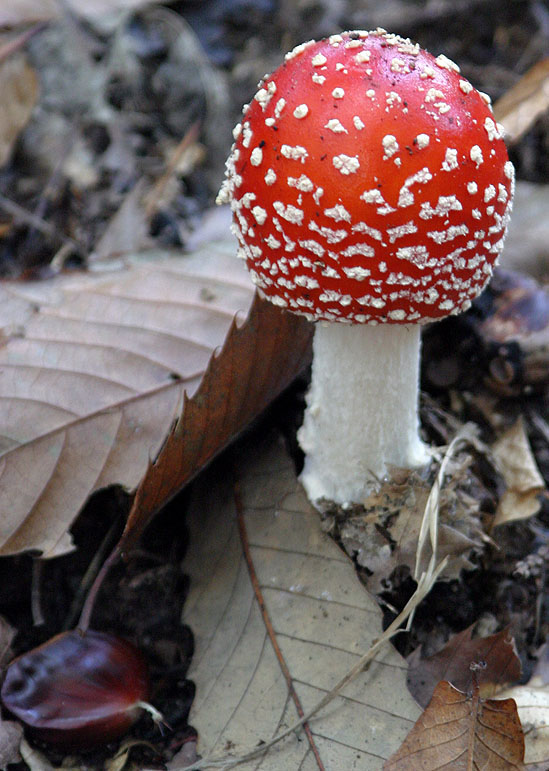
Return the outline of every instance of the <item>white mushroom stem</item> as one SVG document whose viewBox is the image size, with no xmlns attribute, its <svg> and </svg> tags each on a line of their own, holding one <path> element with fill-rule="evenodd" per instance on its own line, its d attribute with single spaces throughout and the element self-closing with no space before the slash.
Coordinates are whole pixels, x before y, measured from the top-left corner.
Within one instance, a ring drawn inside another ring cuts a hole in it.
<svg viewBox="0 0 549 771">
<path fill-rule="evenodd" d="M 307 407 L 298 438 L 306 457 L 301 479 L 310 500 L 315 502 L 322 498 L 342 504 L 363 502 L 378 481 L 387 476 L 391 466 L 415 469 L 426 464 L 430 458 L 418 434 L 418 388 L 420 353 L 420 327 L 388 324 L 374 326 L 366 324 L 351 325 L 321 322 L 316 325 L 313 346 L 312 382 L 307 397 Z"/>
</svg>

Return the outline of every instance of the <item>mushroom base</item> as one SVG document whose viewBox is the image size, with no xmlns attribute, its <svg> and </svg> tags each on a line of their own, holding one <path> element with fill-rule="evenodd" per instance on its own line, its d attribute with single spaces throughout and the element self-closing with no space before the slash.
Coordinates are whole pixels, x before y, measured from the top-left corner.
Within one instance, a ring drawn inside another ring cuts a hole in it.
<svg viewBox="0 0 549 771">
<path fill-rule="evenodd" d="M 301 481 L 310 500 L 314 502 L 324 499 L 341 504 L 362 502 L 371 492 L 378 481 L 386 477 L 391 466 L 405 468 L 418 468 L 429 463 L 429 454 L 418 434 L 419 421 L 417 408 L 421 337 L 419 326 L 384 324 L 376 326 L 368 325 L 323 324 L 317 324 L 314 337 L 312 377 L 303 424 L 298 434 L 299 443 L 306 455 Z"/>
</svg>

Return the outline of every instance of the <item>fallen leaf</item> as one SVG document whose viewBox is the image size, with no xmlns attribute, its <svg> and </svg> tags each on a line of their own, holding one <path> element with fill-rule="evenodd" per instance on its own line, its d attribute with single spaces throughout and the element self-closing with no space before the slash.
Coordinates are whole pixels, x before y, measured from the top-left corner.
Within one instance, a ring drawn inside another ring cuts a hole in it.
<svg viewBox="0 0 549 771">
<path fill-rule="evenodd" d="M 0 113 L 0 167 L 7 163 L 10 156 L 16 140 L 30 118 L 38 97 L 38 80 L 35 70 L 28 62 L 24 53 L 17 53 L 0 62 L 0 92 L 2 96 L 2 109 Z"/>
<path fill-rule="evenodd" d="M 243 321 L 252 304 L 253 290 L 241 262 L 237 260 L 232 236 L 204 244 L 191 255 L 167 258 L 164 254 L 131 260 L 112 274 L 85 275 L 32 284 L 0 283 L 0 302 L 7 341 L 0 348 L 0 396 L 3 406 L 0 421 L 0 554 L 11 554 L 34 548 L 50 558 L 73 548 L 67 530 L 91 492 L 116 483 L 135 490 L 164 441 L 186 397 L 193 419 L 182 416 L 177 425 L 188 432 L 179 451 L 183 468 L 167 465 L 155 466 L 162 489 L 148 490 L 147 502 L 159 503 L 167 489 L 170 494 L 231 440 L 294 377 L 306 360 L 311 329 L 304 321 L 257 302 L 248 321 Z M 196 392 L 209 365 L 209 374 L 195 401 L 188 401 Z M 252 372 L 249 356 L 260 365 Z M 215 412 L 219 420 L 210 426 Z"/>
<path fill-rule="evenodd" d="M 194 763 L 198 760 L 198 756 L 196 752 L 196 738 L 192 738 L 184 742 L 182 747 L 166 765 L 167 771 L 176 771 L 179 769 L 184 768 Z"/>
<path fill-rule="evenodd" d="M 478 672 L 478 681 L 482 696 L 493 695 L 496 688 L 519 680 L 521 672 L 521 663 L 516 651 L 515 641 L 507 629 L 485 638 L 472 638 L 473 625 L 453 636 L 440 651 L 425 659 L 421 658 L 420 649 L 416 649 L 408 658 L 409 667 L 407 680 L 410 691 L 421 706 L 426 707 L 438 682 L 444 679 L 460 690 L 466 690 L 471 680 L 470 664 L 474 662 L 483 661 L 486 666 Z"/>
<path fill-rule="evenodd" d="M 541 491 L 545 489 L 545 483 L 537 467 L 521 417 L 492 445 L 492 451 L 504 480 L 506 489 L 500 499 L 493 523 L 493 527 L 512 521 L 531 517 L 539 511 L 541 505 L 538 496 Z"/>
<path fill-rule="evenodd" d="M 144 246 L 148 230 L 148 222 L 142 201 L 144 194 L 144 185 L 141 181 L 135 185 L 123 200 L 119 208 L 113 216 L 95 247 L 90 257 L 90 262 L 109 259 L 123 255 L 139 252 Z"/>
<path fill-rule="evenodd" d="M 496 119 L 504 125 L 507 142 L 515 143 L 531 127 L 538 117 L 549 109 L 549 58 L 545 58 L 537 63 L 525 73 L 513 87 L 508 91 L 494 104 L 493 109 Z"/>
<path fill-rule="evenodd" d="M 222 460 L 195 483 L 187 524 L 190 536 L 184 571 L 190 575 L 190 592 L 185 605 L 184 620 L 194 630 L 195 650 L 188 677 L 196 683 L 196 696 L 188 719 L 199 733 L 198 752 L 203 756 L 235 756 L 272 738 L 325 696 L 381 633 L 381 610 L 358 580 L 352 563 L 321 528 L 318 513 L 312 508 L 296 478 L 293 464 L 278 438 L 269 435 L 243 448 L 233 462 Z M 244 771 L 260 767 L 274 771 L 328 768 L 332 771 L 376 771 L 402 740 L 419 712 L 405 685 L 406 672 L 403 660 L 389 644 L 361 674 L 309 724 L 308 732 L 293 733 L 259 760 L 237 766 Z M 233 475 L 238 479 L 235 498 Z"/>
<path fill-rule="evenodd" d="M 19 762 L 21 759 L 19 751 L 19 747 L 23 734 L 22 726 L 18 723 L 11 721 L 7 721 L 0 719 L 0 768 L 5 769 L 10 764 Z"/>
<path fill-rule="evenodd" d="M 281 312 L 274 306 L 257 298 L 252 307 L 246 324 L 239 327 L 235 321 L 232 325 L 225 344 L 219 355 L 212 357 L 196 394 L 185 400 L 182 411 L 155 461 L 151 463 L 137 490 L 124 532 L 117 546 L 122 553 L 132 547 L 153 515 L 163 506 L 197 473 L 242 430 L 280 393 L 286 388 L 308 359 L 313 328 L 294 314 Z"/>
<path fill-rule="evenodd" d="M 515 703 L 512 699 L 483 701 L 478 694 L 478 689 L 471 695 L 462 692 L 443 680 L 437 685 L 430 703 L 418 720 L 398 751 L 383 766 L 384 771 L 426 771 L 445 768 L 455 770 L 489 769 L 493 771 L 523 771 L 524 738 Z"/>
<path fill-rule="evenodd" d="M 525 734 L 525 762 L 530 763 L 549 763 L 549 652 L 548 646 L 544 645 L 538 657 L 538 662 L 528 683 L 510 688 L 497 695 L 502 698 L 511 698 L 516 701 L 519 715 Z"/>
</svg>

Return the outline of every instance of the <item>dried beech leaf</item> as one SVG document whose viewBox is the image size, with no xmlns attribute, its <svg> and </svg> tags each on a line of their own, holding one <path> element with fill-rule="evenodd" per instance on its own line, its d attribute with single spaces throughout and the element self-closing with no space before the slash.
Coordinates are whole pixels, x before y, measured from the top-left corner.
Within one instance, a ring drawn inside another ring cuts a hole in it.
<svg viewBox="0 0 549 771">
<path fill-rule="evenodd" d="M 321 528 L 319 518 L 297 481 L 292 461 L 276 436 L 268 435 L 213 465 L 193 486 L 193 497 L 188 514 L 189 548 L 184 567 L 190 578 L 190 592 L 185 605 L 184 620 L 194 630 L 195 650 L 189 676 L 197 686 L 189 721 L 199 732 L 198 753 L 203 756 L 238 756 L 296 722 L 300 705 L 305 711 L 314 706 L 343 676 L 381 633 L 381 610 L 357 579 L 353 564 Z M 310 723 L 310 732 L 293 733 L 259 759 L 237 766 L 244 771 L 261 768 L 267 771 L 313 771 L 322 768 L 332 771 L 379 771 L 383 760 L 394 751 L 418 716 L 418 708 L 405 687 L 406 672 L 403 660 L 389 644 L 361 674 Z"/>
<path fill-rule="evenodd" d="M 188 426 L 181 462 L 205 463 L 255 416 L 298 370 L 311 333 L 309 325 L 291 316 L 279 327 L 269 315 L 260 325 L 262 334 L 270 332 L 269 341 L 253 337 L 258 327 L 257 314 L 244 324 L 254 296 L 250 281 L 235 253 L 233 237 L 204 243 L 191 255 L 130 260 L 114 274 L 86 275 L 33 284 L 6 282 L 0 286 L 4 344 L 0 348 L 0 555 L 35 549 L 48 558 L 71 549 L 69 527 L 91 492 L 115 483 L 134 490 L 166 438 L 184 399 L 194 395 L 211 360 L 209 379 L 198 400 L 192 403 L 194 422 Z M 245 357 L 259 358 L 259 350 L 265 350 L 266 360 L 254 371 Z M 177 486 L 198 467 L 192 465 L 179 471 Z M 236 385 L 229 377 L 241 373 L 251 381 Z M 222 423 L 207 425 L 216 409 Z M 221 356 L 211 358 L 231 333 Z M 161 483 L 173 491 L 175 482 L 166 478 Z M 275 366 L 276 383 L 262 382 L 271 375 Z M 233 319 L 240 313 L 244 325 L 240 329 Z M 288 339 L 296 344 L 296 351 L 289 351 Z M 155 503 L 162 499 L 162 491 L 156 490 Z M 247 339 L 247 348 L 239 348 L 241 339 Z M 207 417 L 199 412 L 207 406 Z"/>
<path fill-rule="evenodd" d="M 484 701 L 477 696 L 471 696 L 458 690 L 445 680 L 437 685 L 430 703 L 418 720 L 400 748 L 383 766 L 384 771 L 427 771 L 487 769 L 498 771 L 523 771 L 524 738 L 515 703 L 512 699 Z"/>
<path fill-rule="evenodd" d="M 530 128 L 538 117 L 549 109 L 549 57 L 538 62 L 521 77 L 519 81 L 494 104 L 493 110 L 497 120 L 504 125 L 508 141 L 515 142 Z"/>
<path fill-rule="evenodd" d="M 525 519 L 537 513 L 541 505 L 538 499 L 539 493 L 545 489 L 545 483 L 537 467 L 521 417 L 514 425 L 503 434 L 493 445 L 492 450 L 504 479 L 507 488 L 499 502 L 493 526 L 520 519 Z"/>
<path fill-rule="evenodd" d="M 38 98 L 38 79 L 35 71 L 28 62 L 23 53 L 17 53 L 0 62 L 0 92 L 2 96 L 2 108 L 0 112 L 0 168 L 9 160 L 14 144 L 20 133 L 27 123 Z"/>
<path fill-rule="evenodd" d="M 521 663 L 516 651 L 514 639 L 506 629 L 488 637 L 472 639 L 473 625 L 452 637 L 440 651 L 425 659 L 420 658 L 420 649 L 415 650 L 409 658 L 408 687 L 419 704 L 424 707 L 429 703 L 437 683 L 442 680 L 450 681 L 458 690 L 466 690 L 471 680 L 470 665 L 475 662 L 485 661 L 486 667 L 478 671 L 478 680 L 481 692 L 485 696 L 494 694 L 496 687 L 500 688 L 505 684 L 517 682 L 521 673 Z"/>
<path fill-rule="evenodd" d="M 153 515 L 264 409 L 295 377 L 309 357 L 312 327 L 300 317 L 287 313 L 256 297 L 246 323 L 240 327 L 234 320 L 221 353 L 212 358 L 195 395 L 190 398 L 186 396 L 181 414 L 167 438 L 159 455 L 149 468 L 138 489 L 119 547 L 123 551 L 133 544 Z"/>
</svg>

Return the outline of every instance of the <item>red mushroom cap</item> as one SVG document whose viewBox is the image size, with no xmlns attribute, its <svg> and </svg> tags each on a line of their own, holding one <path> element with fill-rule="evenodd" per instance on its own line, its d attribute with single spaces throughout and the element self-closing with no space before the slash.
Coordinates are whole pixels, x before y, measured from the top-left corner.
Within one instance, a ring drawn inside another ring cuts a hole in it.
<svg viewBox="0 0 549 771">
<path fill-rule="evenodd" d="M 502 246 L 513 194 L 513 168 L 487 99 L 459 74 L 459 68 L 444 56 L 434 57 L 406 39 L 380 30 L 349 32 L 297 46 L 271 76 L 266 77 L 235 130 L 235 143 L 227 164 L 227 178 L 219 200 L 231 202 L 236 234 L 253 279 L 267 300 L 314 320 L 404 323 L 428 321 L 465 310 L 486 285 Z"/>
</svg>

